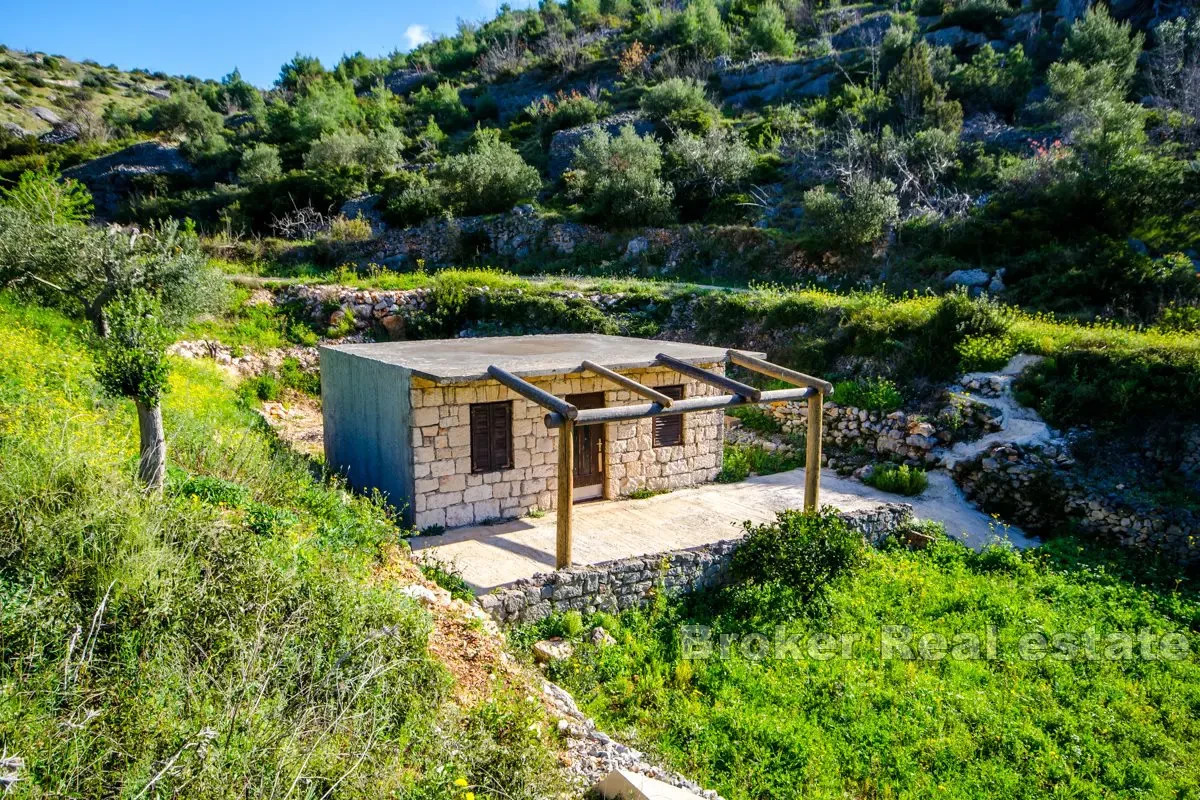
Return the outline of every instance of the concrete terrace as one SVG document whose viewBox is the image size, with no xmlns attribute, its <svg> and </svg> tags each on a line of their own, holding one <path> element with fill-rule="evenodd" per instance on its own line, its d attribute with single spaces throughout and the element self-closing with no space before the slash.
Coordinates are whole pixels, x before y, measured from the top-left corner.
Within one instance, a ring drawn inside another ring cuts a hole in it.
<svg viewBox="0 0 1200 800">
<path fill-rule="evenodd" d="M 777 511 L 803 507 L 804 469 L 800 469 L 732 484 L 711 484 L 640 500 L 603 501 L 579 504 L 574 507 L 574 563 L 581 565 L 693 547 L 739 536 L 743 521 L 763 522 L 772 519 Z M 440 535 L 410 539 L 414 553 L 454 564 L 476 593 L 483 593 L 537 573 L 554 571 L 556 536 L 554 513 L 540 517 L 454 529 Z M 1003 536 L 1022 549 L 1038 543 L 1014 527 L 999 531 L 993 520 L 969 504 L 944 472 L 929 473 L 930 487 L 919 497 L 907 498 L 891 495 L 823 469 L 821 503 L 850 511 L 890 502 L 911 503 L 917 519 L 942 521 L 950 535 L 977 549 Z"/>
</svg>

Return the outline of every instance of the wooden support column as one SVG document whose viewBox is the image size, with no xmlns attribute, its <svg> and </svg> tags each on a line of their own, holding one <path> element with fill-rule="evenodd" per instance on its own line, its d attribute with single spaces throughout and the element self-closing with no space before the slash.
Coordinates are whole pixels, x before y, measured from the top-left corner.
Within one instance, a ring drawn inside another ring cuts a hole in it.
<svg viewBox="0 0 1200 800">
<path fill-rule="evenodd" d="M 818 392 L 808 396 L 807 444 L 805 468 L 805 490 L 804 511 L 816 511 L 819 506 L 820 473 L 822 456 L 823 394 Z"/>
<path fill-rule="evenodd" d="M 572 529 L 574 429 L 575 425 L 573 421 L 567 420 L 561 425 L 558 442 L 557 517 L 556 569 L 570 568 L 572 561 Z"/>
</svg>

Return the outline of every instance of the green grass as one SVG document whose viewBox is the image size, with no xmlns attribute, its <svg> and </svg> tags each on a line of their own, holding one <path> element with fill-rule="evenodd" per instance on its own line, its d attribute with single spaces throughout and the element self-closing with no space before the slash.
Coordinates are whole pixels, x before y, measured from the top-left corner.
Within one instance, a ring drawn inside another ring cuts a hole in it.
<svg viewBox="0 0 1200 800">
<path fill-rule="evenodd" d="M 897 549 L 867 552 L 865 565 L 852 577 L 835 583 L 825 597 L 824 614 L 792 616 L 783 626 L 784 635 L 860 634 L 850 658 L 751 658 L 736 645 L 729 659 L 684 660 L 678 626 L 698 623 L 732 636 L 760 629 L 732 610 L 759 605 L 724 603 L 720 595 L 702 595 L 689 604 L 661 599 L 648 611 L 590 620 L 578 637 L 575 659 L 552 667 L 549 675 L 572 690 L 584 711 L 607 731 L 626 734 L 688 775 L 733 800 L 773 797 L 929 797 L 974 798 L 1115 797 L 1192 798 L 1200 785 L 1200 667 L 1196 662 L 1200 601 L 1192 584 L 1130 566 L 1129 553 L 1105 553 L 1073 539 L 1062 539 L 1024 555 L 997 548 L 977 554 L 944 539 L 919 552 Z M 1015 655 L 1019 638 L 1027 634 L 1084 633 L 1091 628 L 1097 633 L 1182 632 L 1192 654 L 1183 660 L 1024 660 Z M 881 658 L 877 644 L 882 625 L 908 625 L 916 634 L 980 634 L 995 625 L 999 658 L 991 660 L 907 660 Z M 587 628 L 599 621 L 617 637 L 618 647 L 591 646 Z M 533 641 L 543 631 L 534 628 L 516 638 Z M 553 618 L 542 627 L 562 630 Z"/>
<path fill-rule="evenodd" d="M 924 469 L 907 465 L 898 465 L 890 463 L 880 463 L 875 465 L 871 472 L 864 478 L 864 482 L 882 491 L 908 496 L 915 496 L 921 494 L 928 486 L 928 479 Z"/>
<path fill-rule="evenodd" d="M 722 467 L 716 478 L 717 482 L 726 483 L 738 482 L 752 475 L 767 475 L 794 469 L 804 466 L 805 457 L 804 448 L 802 444 L 789 451 L 770 450 L 758 444 L 745 445 L 739 444 L 726 444 L 724 449 Z"/>
<path fill-rule="evenodd" d="M 457 705 L 452 677 L 426 650 L 429 614 L 396 591 L 387 555 L 400 545 L 400 532 L 383 506 L 314 476 L 308 463 L 279 446 L 215 365 L 176 359 L 164 408 L 170 459 L 170 485 L 163 500 L 144 496 L 135 481 L 137 438 L 133 405 L 100 396 L 79 328 L 55 313 L 21 306 L 0 296 L 0 537 L 0 752 L 25 759 L 19 796 L 302 796 L 462 798 L 453 780 L 464 777 L 479 796 L 543 796 L 556 790 L 546 725 L 532 705 L 504 694 L 472 708 Z"/>
</svg>

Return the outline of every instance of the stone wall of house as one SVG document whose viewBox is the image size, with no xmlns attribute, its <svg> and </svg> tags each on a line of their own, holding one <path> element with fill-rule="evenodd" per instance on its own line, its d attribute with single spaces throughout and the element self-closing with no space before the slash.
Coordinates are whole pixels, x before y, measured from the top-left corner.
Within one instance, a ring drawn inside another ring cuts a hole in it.
<svg viewBox="0 0 1200 800">
<path fill-rule="evenodd" d="M 418 530 L 432 526 L 455 527 L 496 519 L 518 517 L 535 510 L 550 510 L 556 506 L 558 431 L 544 426 L 545 410 L 492 380 L 441 387 L 415 377 L 411 388 L 414 477 L 413 520 Z M 605 425 L 605 497 L 620 497 L 638 489 L 671 490 L 712 481 L 720 470 L 723 447 L 723 430 L 720 410 L 683 415 L 683 445 L 654 448 L 651 419 Z M 512 401 L 513 467 L 483 474 L 471 472 L 469 419 L 471 403 Z M 530 382 L 559 397 L 578 393 L 605 392 L 605 406 L 637 404 L 645 401 L 599 377 L 581 374 L 529 378 Z M 722 394 L 719 389 L 684 377 L 668 369 L 657 367 L 623 372 L 648 387 L 683 384 L 685 398 Z M 722 374 L 723 363 L 700 365 Z"/>
<path fill-rule="evenodd" d="M 1119 484 L 1106 491 L 1088 483 L 1078 470 L 1065 441 L 1060 440 L 1042 447 L 998 444 L 976 458 L 956 465 L 952 475 L 967 497 L 987 512 L 999 514 L 1006 520 L 1031 532 L 1053 533 L 1074 528 L 1118 544 L 1154 552 L 1184 565 L 1200 561 L 1200 513 L 1180 506 L 1165 507 L 1136 494 L 1136 487 Z"/>
<path fill-rule="evenodd" d="M 692 548 L 575 567 L 520 580 L 476 600 L 484 611 L 501 624 L 527 624 L 555 613 L 574 609 L 586 613 L 621 611 L 646 604 L 655 588 L 661 586 L 668 594 L 677 595 L 721 586 L 728 582 L 731 557 L 743 539 L 739 537 Z M 912 507 L 901 502 L 841 514 L 845 520 L 875 546 L 912 517 Z"/>
</svg>

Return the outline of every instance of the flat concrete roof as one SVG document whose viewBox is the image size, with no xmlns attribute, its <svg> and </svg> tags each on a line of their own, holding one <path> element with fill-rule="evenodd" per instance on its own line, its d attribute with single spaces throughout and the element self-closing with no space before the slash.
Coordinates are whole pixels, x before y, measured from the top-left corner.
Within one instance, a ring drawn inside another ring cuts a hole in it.
<svg viewBox="0 0 1200 800">
<path fill-rule="evenodd" d="M 675 342 L 597 334 L 553 334 L 369 343 L 328 346 L 323 348 L 407 369 L 414 375 L 439 383 L 468 382 L 487 378 L 487 367 L 494 365 L 522 377 L 563 374 L 578 370 L 585 359 L 615 370 L 626 370 L 653 366 L 658 353 L 663 353 L 693 364 L 722 362 L 727 357 L 725 348 Z"/>
</svg>

